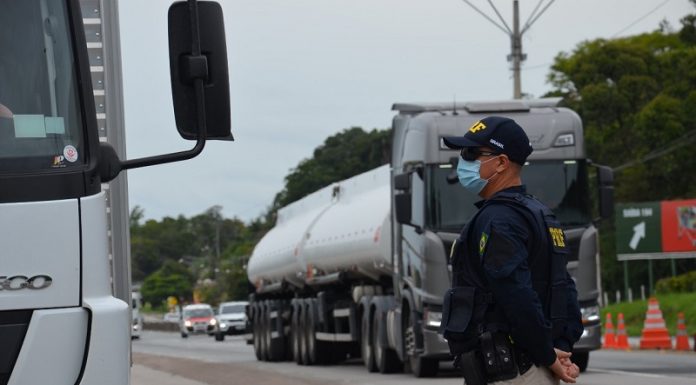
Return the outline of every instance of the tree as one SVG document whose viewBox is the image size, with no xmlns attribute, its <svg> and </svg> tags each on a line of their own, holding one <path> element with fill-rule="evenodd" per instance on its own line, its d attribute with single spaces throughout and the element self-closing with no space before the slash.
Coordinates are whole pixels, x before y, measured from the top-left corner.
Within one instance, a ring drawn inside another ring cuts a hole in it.
<svg viewBox="0 0 696 385">
<path fill-rule="evenodd" d="M 141 288 L 141 293 L 145 302 L 149 302 L 152 306 L 158 306 L 163 304 L 170 295 L 180 299 L 188 299 L 192 298 L 193 291 L 194 277 L 185 265 L 172 261 L 166 261 L 161 268 L 151 274 L 145 279 Z"/>
<path fill-rule="evenodd" d="M 651 33 L 613 40 L 599 39 L 580 43 L 572 53 L 560 53 L 556 58 L 548 78 L 553 88 L 549 95 L 563 96 L 565 104 L 579 113 L 584 121 L 586 152 L 593 161 L 611 166 L 615 169 L 615 197 L 618 202 L 633 202 L 691 198 L 696 197 L 696 178 L 691 177 L 696 166 L 696 159 L 693 155 L 696 144 L 696 15 L 688 15 L 682 19 L 682 30 L 673 33 L 667 28 Z M 617 263 L 614 250 L 613 227 L 605 225 L 602 232 L 603 280 L 609 290 L 621 288 L 623 280 L 621 266 Z M 669 261 L 656 263 L 656 275 L 669 274 Z M 694 268 L 694 261 L 678 261 L 684 269 Z M 634 274 L 646 275 L 641 266 Z"/>
<path fill-rule="evenodd" d="M 312 158 L 304 160 L 285 177 L 285 188 L 276 195 L 272 209 L 276 210 L 330 184 L 353 176 L 390 162 L 391 136 L 391 130 L 380 130 L 374 129 L 368 133 L 359 127 L 353 127 L 327 138 L 323 144 L 315 149 Z"/>
</svg>

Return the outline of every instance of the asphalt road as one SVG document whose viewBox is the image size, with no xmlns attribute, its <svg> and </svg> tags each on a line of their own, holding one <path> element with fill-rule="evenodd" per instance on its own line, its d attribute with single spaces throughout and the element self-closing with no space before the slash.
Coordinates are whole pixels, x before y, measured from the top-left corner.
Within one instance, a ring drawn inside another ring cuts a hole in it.
<svg viewBox="0 0 696 385">
<path fill-rule="evenodd" d="M 293 363 L 269 363 L 256 361 L 252 347 L 245 344 L 241 337 L 229 337 L 223 342 L 216 342 L 213 338 L 205 336 L 192 336 L 184 340 L 176 333 L 145 331 L 140 340 L 133 341 L 133 356 L 132 385 L 193 385 L 252 384 L 256 385 L 345 384 L 349 385 L 366 384 L 394 385 L 408 383 L 435 384 L 439 385 L 462 384 L 462 380 L 454 370 L 449 369 L 449 363 L 442 362 L 439 377 L 430 379 L 417 379 L 408 374 L 394 374 L 384 375 L 367 373 L 359 359 L 339 365 L 311 367 L 299 366 Z M 599 385 L 629 384 L 634 385 L 673 385 L 696 384 L 696 353 L 687 353 L 644 351 L 599 351 L 591 353 L 589 369 L 579 377 L 578 384 Z"/>
</svg>

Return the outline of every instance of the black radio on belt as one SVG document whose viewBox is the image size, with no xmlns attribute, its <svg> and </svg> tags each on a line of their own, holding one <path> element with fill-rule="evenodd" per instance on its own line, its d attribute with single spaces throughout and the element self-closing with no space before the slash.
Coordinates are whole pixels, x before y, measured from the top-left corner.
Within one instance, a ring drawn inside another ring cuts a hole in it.
<svg viewBox="0 0 696 385">
<path fill-rule="evenodd" d="M 487 331 L 480 335 L 480 343 L 482 363 L 488 379 L 491 382 L 506 380 L 514 378 L 519 374 L 513 351 L 512 343 L 507 335 L 503 333 L 494 333 Z"/>
</svg>

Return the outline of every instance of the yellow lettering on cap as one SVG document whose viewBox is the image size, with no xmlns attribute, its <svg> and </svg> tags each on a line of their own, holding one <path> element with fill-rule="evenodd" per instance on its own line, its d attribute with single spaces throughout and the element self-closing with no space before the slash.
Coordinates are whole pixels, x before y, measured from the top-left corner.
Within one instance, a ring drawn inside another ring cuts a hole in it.
<svg viewBox="0 0 696 385">
<path fill-rule="evenodd" d="M 486 127 L 486 125 L 480 121 L 477 122 L 473 124 L 469 130 L 470 132 L 475 133 L 479 131 L 484 130 Z"/>
</svg>

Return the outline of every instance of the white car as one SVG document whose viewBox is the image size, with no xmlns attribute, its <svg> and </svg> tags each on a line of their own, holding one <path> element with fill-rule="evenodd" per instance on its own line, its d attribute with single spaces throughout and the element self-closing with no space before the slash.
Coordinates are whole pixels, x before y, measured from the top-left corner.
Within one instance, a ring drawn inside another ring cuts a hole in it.
<svg viewBox="0 0 696 385">
<path fill-rule="evenodd" d="M 217 323 L 214 312 L 211 306 L 207 304 L 196 304 L 185 306 L 182 311 L 182 316 L 180 322 L 180 330 L 182 338 L 187 338 L 190 333 L 204 333 L 210 336 L 214 335 Z"/>
<path fill-rule="evenodd" d="M 224 302 L 219 305 L 217 316 L 217 326 L 215 334 L 216 340 L 220 341 L 224 340 L 225 335 L 230 335 L 236 333 L 241 333 L 245 330 L 247 318 L 246 315 L 246 307 L 249 303 L 245 301 L 237 301 L 235 302 Z"/>
<path fill-rule="evenodd" d="M 140 293 L 136 292 L 132 292 L 132 311 L 131 309 L 132 316 L 132 326 L 131 339 L 139 339 L 140 337 L 143 326 L 143 319 L 142 315 L 140 311 L 141 307 L 141 298 Z"/>
</svg>

